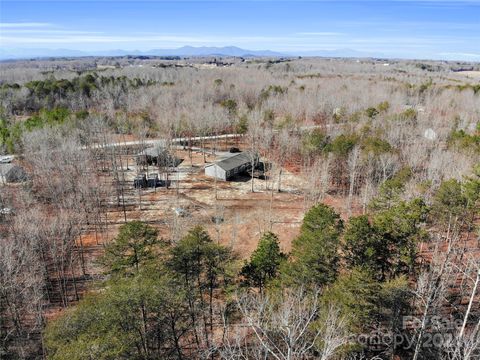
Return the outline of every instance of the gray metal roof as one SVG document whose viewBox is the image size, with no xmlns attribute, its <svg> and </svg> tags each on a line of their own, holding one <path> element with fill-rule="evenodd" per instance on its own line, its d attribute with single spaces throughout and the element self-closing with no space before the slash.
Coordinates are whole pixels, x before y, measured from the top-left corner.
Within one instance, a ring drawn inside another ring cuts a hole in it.
<svg viewBox="0 0 480 360">
<path fill-rule="evenodd" d="M 166 152 L 166 148 L 159 146 L 155 146 L 157 147 L 148 148 L 143 151 L 136 156 L 140 156 L 144 155 L 156 157 L 156 156 L 165 155 L 167 151 Z"/>
<path fill-rule="evenodd" d="M 8 172 L 16 166 L 17 165 L 15 165 L 11 163 L 5 163 L 7 164 L 1 163 L 0 166 L 0 176 L 6 176 Z"/>
<path fill-rule="evenodd" d="M 215 164 L 226 171 L 230 171 L 231 170 L 239 167 L 246 164 L 250 164 L 252 162 L 252 158 L 251 154 L 250 154 L 246 152 L 242 153 L 238 153 L 234 155 L 220 161 Z"/>
</svg>

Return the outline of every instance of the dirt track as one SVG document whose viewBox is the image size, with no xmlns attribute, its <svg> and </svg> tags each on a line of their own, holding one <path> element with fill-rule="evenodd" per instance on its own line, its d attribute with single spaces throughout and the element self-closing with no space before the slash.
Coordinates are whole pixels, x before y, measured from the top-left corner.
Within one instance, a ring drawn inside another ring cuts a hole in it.
<svg viewBox="0 0 480 360">
<path fill-rule="evenodd" d="M 298 195 L 301 191 L 303 183 L 299 176 L 286 171 L 282 177 L 282 192 L 278 192 L 275 180 L 254 179 L 254 193 L 251 192 L 251 180 L 245 176 L 228 182 L 218 181 L 204 175 L 203 154 L 192 152 L 192 163 L 186 150 L 177 152 L 178 157 L 185 159 L 178 169 L 171 172 L 168 177 L 171 182 L 169 190 L 165 188 L 133 190 L 133 179 L 136 173 L 142 171 L 134 166 L 126 173 L 124 188 L 127 220 L 142 220 L 153 224 L 159 228 L 162 238 L 174 241 L 178 239 L 193 226 L 197 224 L 205 226 L 213 238 L 223 244 L 232 246 L 240 257 L 247 257 L 255 248 L 262 233 L 270 230 L 278 234 L 284 251 L 290 250 L 291 241 L 298 232 L 305 209 L 303 196 Z M 109 238 L 113 236 L 118 228 L 124 221 L 123 206 L 115 206 L 116 199 L 112 199 L 112 209 L 108 216 L 110 225 Z M 186 212 L 184 216 L 176 216 L 175 208 L 181 208 Z M 213 156 L 207 156 L 207 162 L 214 161 Z M 147 172 L 159 172 L 150 167 Z"/>
</svg>

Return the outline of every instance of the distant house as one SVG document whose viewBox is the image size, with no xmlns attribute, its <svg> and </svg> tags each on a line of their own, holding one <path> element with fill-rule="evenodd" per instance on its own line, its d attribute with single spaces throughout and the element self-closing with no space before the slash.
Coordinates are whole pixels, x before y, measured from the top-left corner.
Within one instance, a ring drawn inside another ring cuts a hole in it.
<svg viewBox="0 0 480 360">
<path fill-rule="evenodd" d="M 149 148 L 136 155 L 136 161 L 137 165 L 150 165 L 167 167 L 175 167 L 182 162 L 181 160 L 172 155 L 166 148 L 161 146 L 156 146 L 158 147 Z"/>
<path fill-rule="evenodd" d="M 7 163 L 11 163 L 14 159 L 14 155 L 0 155 L 0 163 L 6 164 Z"/>
<path fill-rule="evenodd" d="M 0 163 L 0 184 L 11 183 L 17 183 L 22 182 L 27 180 L 27 175 L 24 169 L 20 166 L 10 163 Z"/>
<path fill-rule="evenodd" d="M 258 161 L 258 157 L 247 152 L 242 153 L 238 153 L 221 160 L 215 163 L 205 166 L 205 174 L 208 176 L 215 177 L 218 179 L 226 181 L 237 175 L 250 171 L 252 167 L 252 159 L 255 165 Z"/>
</svg>

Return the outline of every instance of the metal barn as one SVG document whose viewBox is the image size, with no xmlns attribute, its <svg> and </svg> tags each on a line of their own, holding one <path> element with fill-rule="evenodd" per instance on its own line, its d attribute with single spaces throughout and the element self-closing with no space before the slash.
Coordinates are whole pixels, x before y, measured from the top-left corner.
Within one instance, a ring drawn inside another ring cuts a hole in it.
<svg viewBox="0 0 480 360">
<path fill-rule="evenodd" d="M 136 155 L 136 159 L 137 165 L 146 165 L 168 167 L 176 167 L 181 161 L 171 154 L 166 148 L 160 146 L 146 149 L 140 153 Z"/>
<path fill-rule="evenodd" d="M 216 177 L 216 178 L 224 181 L 229 180 L 236 175 L 244 173 L 251 170 L 252 164 L 253 159 L 255 164 L 259 158 L 249 153 L 245 152 L 246 153 L 238 153 L 236 154 L 221 160 L 213 164 L 207 165 L 205 168 L 205 173 L 207 176 Z"/>
</svg>

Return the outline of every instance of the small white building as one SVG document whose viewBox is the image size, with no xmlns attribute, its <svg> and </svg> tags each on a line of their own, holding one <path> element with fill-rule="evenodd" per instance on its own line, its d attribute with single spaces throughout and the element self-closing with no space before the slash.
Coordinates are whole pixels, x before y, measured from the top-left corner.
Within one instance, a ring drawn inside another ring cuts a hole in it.
<svg viewBox="0 0 480 360">
<path fill-rule="evenodd" d="M 429 140 L 436 140 L 437 136 L 436 132 L 433 129 L 429 128 L 425 130 L 424 134 L 424 138 L 428 139 Z"/>
<path fill-rule="evenodd" d="M 223 181 L 229 180 L 236 175 L 250 171 L 252 167 L 252 162 L 257 163 L 258 158 L 249 153 L 246 152 L 242 153 L 238 153 L 227 158 L 221 160 L 217 162 L 206 166 L 205 169 L 205 175 L 218 178 L 216 179 L 225 180 Z"/>
<path fill-rule="evenodd" d="M 14 160 L 15 156 L 13 155 L 0 155 L 0 164 L 5 164 L 10 163 Z"/>
</svg>

